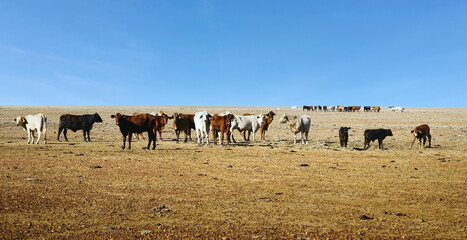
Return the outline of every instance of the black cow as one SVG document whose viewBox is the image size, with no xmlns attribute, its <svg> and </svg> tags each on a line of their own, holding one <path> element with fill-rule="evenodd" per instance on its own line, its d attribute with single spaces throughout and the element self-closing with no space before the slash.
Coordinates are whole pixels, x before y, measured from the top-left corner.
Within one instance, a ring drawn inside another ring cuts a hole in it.
<svg viewBox="0 0 467 240">
<path fill-rule="evenodd" d="M 312 110 L 312 106 L 308 106 L 304 105 L 303 107 L 303 111 L 306 111 L 304 110 L 308 111 Z"/>
<path fill-rule="evenodd" d="M 378 140 L 379 148 L 379 149 L 383 149 L 383 141 L 386 137 L 387 136 L 393 136 L 392 131 L 389 129 L 366 129 L 364 133 L 364 148 L 365 150 L 369 148 L 370 141 L 372 142 L 376 140 L 377 139 Z"/>
<path fill-rule="evenodd" d="M 349 127 L 341 127 L 339 130 L 339 138 L 341 147 L 347 147 L 348 137 L 348 129 L 352 129 Z"/>
<path fill-rule="evenodd" d="M 59 139 L 62 129 L 66 141 L 68 142 L 67 135 L 67 128 L 75 132 L 78 130 L 83 130 L 84 142 L 90 141 L 90 132 L 95 122 L 102 122 L 102 120 L 98 113 L 93 114 L 77 115 L 66 114 L 60 116 L 59 129 L 57 139 L 59 141 L 61 140 Z M 86 138 L 86 132 L 87 134 L 87 141 Z"/>
</svg>

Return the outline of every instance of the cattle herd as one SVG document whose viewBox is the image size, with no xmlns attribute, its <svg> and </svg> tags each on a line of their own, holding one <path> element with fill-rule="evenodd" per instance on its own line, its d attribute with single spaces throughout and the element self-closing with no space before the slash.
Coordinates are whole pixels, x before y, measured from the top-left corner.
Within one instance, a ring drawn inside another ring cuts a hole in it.
<svg viewBox="0 0 467 240">
<path fill-rule="evenodd" d="M 315 106 L 310 106 L 304 105 L 302 109 L 304 110 L 302 111 L 314 111 L 335 112 L 357 112 L 361 111 L 362 107 L 360 106 L 323 106 L 319 105 Z M 381 111 L 381 107 L 377 106 L 364 106 L 363 109 L 364 112 L 379 112 Z M 402 107 L 389 106 L 391 107 L 389 107 L 392 112 L 402 112 L 406 109 Z M 293 110 L 296 110 L 296 107 L 292 107 Z"/>
<path fill-rule="evenodd" d="M 195 130 L 198 145 L 204 144 L 209 145 L 209 132 L 212 131 L 213 143 L 224 145 L 224 137 L 229 145 L 231 141 L 236 142 L 232 133 L 235 129 L 239 131 L 244 141 L 249 141 L 252 134 L 253 142 L 257 140 L 256 133 L 260 130 L 260 140 L 265 140 L 265 135 L 271 124 L 276 114 L 271 111 L 267 113 L 257 115 L 246 113 L 238 115 L 227 112 L 219 114 L 211 114 L 206 111 L 190 114 L 174 113 L 172 117 L 160 111 L 156 113 L 136 113 L 129 115 L 118 113 L 111 115 L 122 134 L 123 142 L 121 149 L 125 149 L 128 137 L 128 149 L 131 149 L 131 141 L 134 133 L 138 139 L 146 131 L 148 135 L 148 144 L 146 149 L 156 149 L 156 141 L 158 132 L 162 141 L 162 131 L 170 119 L 173 119 L 173 128 L 175 132 L 177 144 L 179 142 L 180 132 L 184 133 L 184 143 L 191 139 L 191 129 Z M 57 141 L 60 141 L 61 131 L 68 142 L 67 133 L 68 128 L 73 131 L 82 130 L 85 143 L 91 141 L 90 132 L 94 123 L 103 121 L 98 113 L 81 115 L 64 114 L 60 116 Z M 15 123 L 28 133 L 28 143 L 34 143 L 34 133 L 38 133 L 36 144 L 38 144 L 42 135 L 46 144 L 47 124 L 47 117 L 40 113 L 35 115 L 19 116 L 14 119 Z M 279 119 L 279 123 L 286 124 L 294 136 L 294 145 L 297 141 L 298 133 L 303 144 L 308 144 L 308 136 L 311 124 L 311 118 L 307 115 L 297 116 L 284 113 Z M 388 136 L 393 136 L 391 129 L 366 129 L 364 133 L 364 149 L 368 149 L 371 142 L 378 140 L 379 149 L 383 149 L 383 140 Z M 431 148 L 431 137 L 429 125 L 423 124 L 412 130 L 413 140 L 409 148 L 413 146 L 415 140 L 419 139 L 419 148 L 424 148 L 427 138 Z M 360 107 L 353 106 L 349 107 L 303 106 L 303 110 L 313 111 L 318 110 L 327 111 L 331 110 L 344 111 L 359 111 Z M 339 138 L 341 147 L 347 147 L 349 127 L 341 127 L 337 134 Z M 380 111 L 381 107 L 364 107 L 364 111 Z M 392 107 L 391 110 L 404 111 L 402 107 Z"/>
</svg>

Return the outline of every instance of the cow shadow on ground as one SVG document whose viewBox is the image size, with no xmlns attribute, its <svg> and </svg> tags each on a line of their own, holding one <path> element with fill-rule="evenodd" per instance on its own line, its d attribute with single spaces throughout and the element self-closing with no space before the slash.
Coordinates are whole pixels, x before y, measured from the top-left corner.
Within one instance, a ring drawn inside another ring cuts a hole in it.
<svg viewBox="0 0 467 240">
<path fill-rule="evenodd" d="M 353 149 L 352 147 L 352 150 L 363 151 L 367 150 L 363 148 L 354 147 Z"/>
</svg>

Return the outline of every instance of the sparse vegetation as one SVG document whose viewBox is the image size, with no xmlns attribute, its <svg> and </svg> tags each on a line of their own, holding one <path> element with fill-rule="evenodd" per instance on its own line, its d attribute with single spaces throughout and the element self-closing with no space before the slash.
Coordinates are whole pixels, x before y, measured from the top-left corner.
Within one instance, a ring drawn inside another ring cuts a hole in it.
<svg viewBox="0 0 467 240">
<path fill-rule="evenodd" d="M 381 113 L 357 112 L 295 112 L 286 107 L 279 111 L 274 108 L 180 107 L 10 107 L 2 106 L 0 120 L 0 239 L 46 238 L 101 239 L 155 238 L 200 239 L 264 239 L 337 238 L 419 238 L 424 239 L 443 238 L 466 239 L 467 179 L 467 109 L 408 108 L 403 113 L 393 113 L 384 108 Z M 293 144 L 293 137 L 289 130 L 275 118 L 266 136 L 266 140 L 251 143 L 239 142 L 230 146 L 197 146 L 195 133 L 189 143 L 176 143 L 171 120 L 164 130 L 164 141 L 157 140 L 157 151 L 142 150 L 148 142 L 134 140 L 132 150 L 121 151 L 121 134 L 110 115 L 115 113 L 152 112 L 161 109 L 168 113 L 178 112 L 189 113 L 207 109 L 211 114 L 229 110 L 235 113 L 267 113 L 270 109 L 279 114 L 309 114 L 312 120 L 309 145 Z M 57 133 L 59 115 L 66 113 L 82 114 L 98 112 L 104 122 L 95 124 L 92 132 L 93 142 L 84 144 L 81 132 L 68 134 L 69 142 L 53 141 Z M 26 145 L 27 134 L 11 121 L 19 114 L 45 113 L 48 118 L 48 144 Z M 352 149 L 363 147 L 363 130 L 376 127 L 391 128 L 394 136 L 384 139 L 385 150 L 378 150 L 375 142 L 366 152 Z M 432 148 L 408 150 L 412 137 L 410 132 L 414 127 L 426 123 L 430 126 L 433 139 Z M 342 125 L 350 127 L 348 148 L 340 148 L 338 130 Z"/>
</svg>

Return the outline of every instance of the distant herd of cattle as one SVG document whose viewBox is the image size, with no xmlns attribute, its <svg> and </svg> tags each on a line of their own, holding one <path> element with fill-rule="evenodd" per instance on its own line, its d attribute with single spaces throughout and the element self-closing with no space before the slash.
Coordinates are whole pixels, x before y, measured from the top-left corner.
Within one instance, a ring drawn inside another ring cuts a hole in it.
<svg viewBox="0 0 467 240">
<path fill-rule="evenodd" d="M 310 106 L 304 105 L 303 107 L 303 111 L 322 111 L 326 112 L 328 111 L 335 112 L 333 111 L 342 112 L 357 112 L 361 111 L 362 107 L 360 106 L 323 106 L 319 105 L 315 106 Z M 363 109 L 364 112 L 379 112 L 381 111 L 381 107 L 377 106 L 364 106 Z M 402 112 L 406 109 L 405 108 L 401 107 L 390 106 L 392 107 L 388 107 L 394 112 Z M 296 107 L 292 107 L 293 110 L 296 110 Z"/>
<path fill-rule="evenodd" d="M 244 141 L 249 141 L 250 135 L 253 134 L 253 141 L 256 141 L 256 132 L 260 129 L 260 139 L 264 141 L 266 132 L 269 128 L 276 114 L 271 111 L 265 114 L 254 115 L 246 113 L 242 115 L 235 115 L 230 112 L 212 115 L 205 111 L 189 114 L 174 113 L 172 117 L 161 111 L 157 113 L 135 113 L 131 115 L 118 114 L 112 115 L 123 137 L 123 145 L 121 149 L 125 149 L 126 141 L 128 136 L 128 149 L 131 149 L 132 134 L 137 134 L 148 133 L 148 142 L 147 149 L 155 149 L 157 134 L 162 138 L 161 134 L 169 119 L 173 119 L 173 127 L 175 131 L 177 144 L 179 140 L 179 136 L 182 131 L 185 136 L 184 143 L 191 137 L 191 129 L 196 130 L 198 145 L 209 144 L 209 132 L 212 132 L 214 143 L 224 145 L 224 135 L 229 146 L 230 141 L 236 142 L 232 134 L 235 129 L 241 133 Z M 103 122 L 98 113 L 81 115 L 64 114 L 60 116 L 57 142 L 62 132 L 67 142 L 67 129 L 74 131 L 83 130 L 83 137 L 85 142 L 90 141 L 90 132 L 95 122 Z M 46 143 L 47 117 L 40 113 L 35 115 L 19 116 L 14 120 L 17 126 L 22 127 L 28 134 L 28 143 L 34 143 L 34 132 L 38 133 L 36 144 L 38 144 L 41 136 L 44 135 L 44 143 Z M 312 123 L 309 115 L 295 116 L 284 113 L 278 121 L 282 124 L 286 124 L 294 135 L 294 144 L 296 144 L 298 133 L 303 144 L 308 144 L 308 134 Z M 379 148 L 383 150 L 383 140 L 388 136 L 393 136 L 391 129 L 366 129 L 364 133 L 364 149 L 368 149 L 371 142 L 378 140 Z M 415 140 L 419 139 L 419 148 L 424 148 L 427 138 L 431 148 L 431 138 L 429 125 L 423 124 L 411 131 L 414 138 L 409 148 L 413 146 Z M 341 147 L 347 147 L 349 127 L 340 127 L 338 134 Z"/>
</svg>

